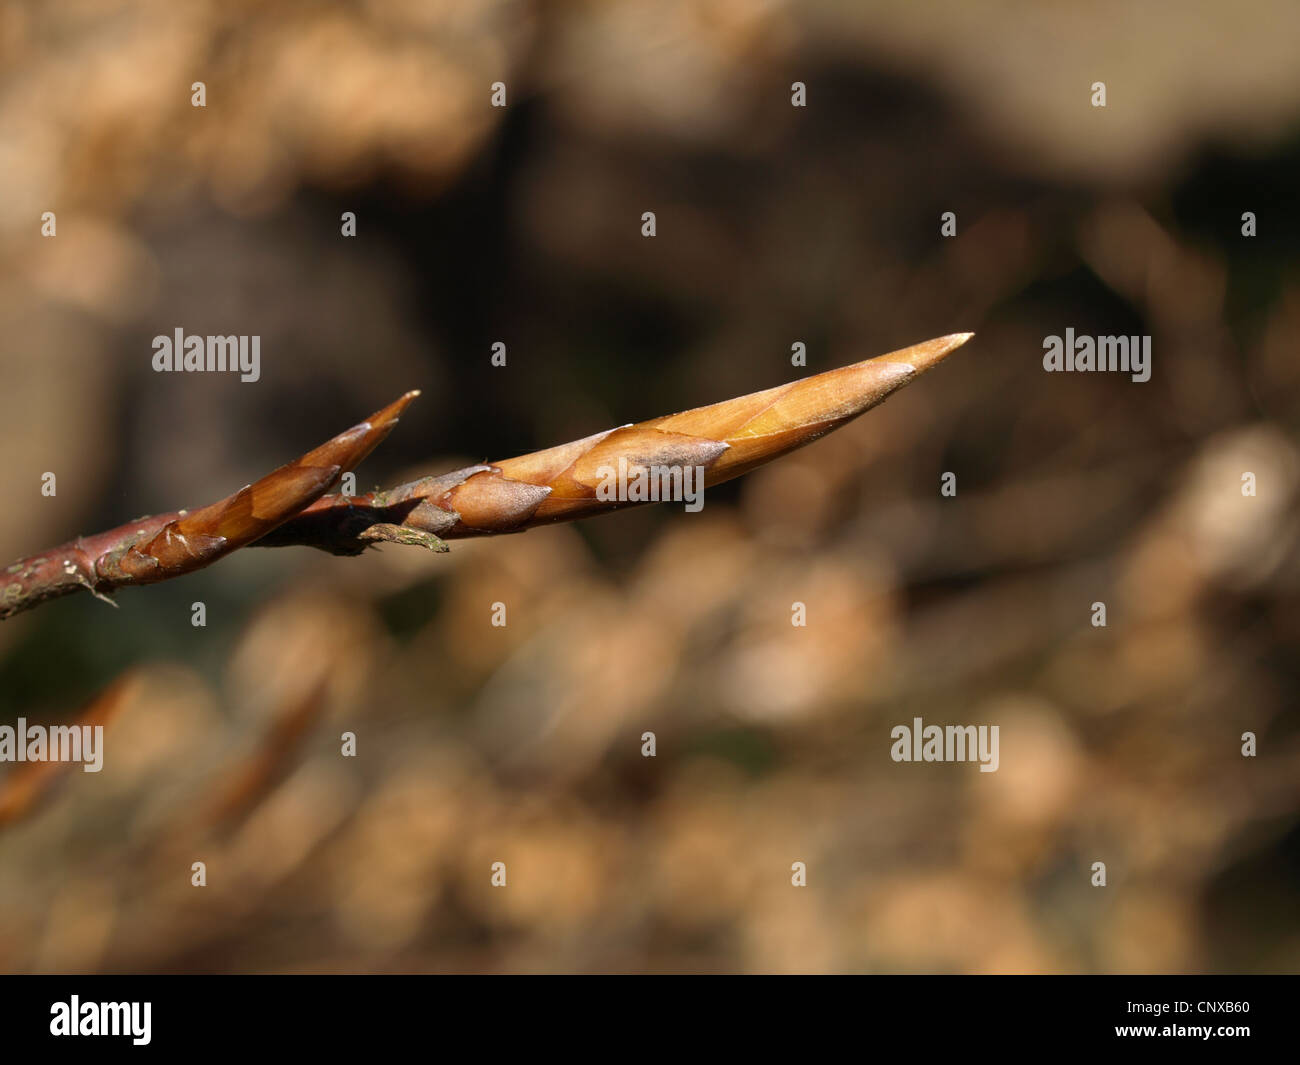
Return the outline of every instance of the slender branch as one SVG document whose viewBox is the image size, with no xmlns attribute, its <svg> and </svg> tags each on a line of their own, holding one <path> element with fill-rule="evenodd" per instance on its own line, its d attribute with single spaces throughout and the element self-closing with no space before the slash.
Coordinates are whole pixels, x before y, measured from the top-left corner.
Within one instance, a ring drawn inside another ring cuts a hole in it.
<svg viewBox="0 0 1300 1065">
<path fill-rule="evenodd" d="M 337 483 L 342 474 L 354 468 L 390 433 L 403 411 L 419 393 L 409 392 L 376 414 L 251 485 L 218 502 L 193 511 L 184 510 L 144 518 L 90 537 L 82 537 L 10 565 L 0 577 L 0 619 L 9 617 L 46 601 L 84 588 L 105 600 L 118 588 L 161 581 L 197 570 L 256 540 L 295 515 Z"/>
<path fill-rule="evenodd" d="M 378 542 L 410 544 L 446 552 L 445 539 L 512 533 L 551 523 L 574 520 L 641 503 L 607 498 L 601 486 L 620 465 L 628 477 L 653 476 L 654 469 L 703 469 L 703 488 L 721 483 L 804 445 L 847 423 L 941 361 L 970 338 L 968 333 L 947 336 L 761 392 L 611 430 L 539 452 L 417 480 L 383 491 L 357 496 L 326 494 L 387 436 L 418 391 L 407 394 L 363 422 L 227 498 L 200 509 L 156 515 L 62 545 L 9 566 L 0 577 L 0 618 L 7 618 L 47 600 L 84 588 L 104 599 L 120 587 L 157 582 L 197 570 L 244 546 L 309 546 L 340 555 L 356 555 Z"/>
</svg>

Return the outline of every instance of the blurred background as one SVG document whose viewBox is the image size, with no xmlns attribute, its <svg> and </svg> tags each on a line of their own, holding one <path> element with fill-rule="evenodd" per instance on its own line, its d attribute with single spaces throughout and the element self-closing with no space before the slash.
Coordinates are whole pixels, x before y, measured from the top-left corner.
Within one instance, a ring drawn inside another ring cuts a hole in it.
<svg viewBox="0 0 1300 1065">
<path fill-rule="evenodd" d="M 360 490 L 553 445 L 614 426 L 754 391 L 957 330 L 978 335 L 941 368 L 846 429 L 709 495 L 700 515 L 662 506 L 427 553 L 397 546 L 342 560 L 305 549 L 245 550 L 192 577 L 120 594 L 120 610 L 78 595 L 0 624 L 0 719 L 106 724 L 101 774 L 0 768 L 0 969 L 7 971 L 727 971 L 1148 972 L 1300 970 L 1300 453 L 1300 207 L 1300 13 L 1284 0 L 1155 3 L 515 2 L 192 3 L 134 0 L 0 6 L 0 553 L 6 561 L 140 515 L 219 499 L 413 387 L 425 393 L 358 475 Z M 261 381 L 151 372 L 152 337 L 175 331 L 262 336 Z M 1001 768 L 891 762 L 890 729 L 915 718 L 1001 727 Z M 1043 373 L 1043 337 L 1065 331 L 1153 336 L 1153 377 Z M 356 733 L 358 757 L 340 758 L 341 732 Z M 489 886 L 494 861 L 507 863 L 508 888 Z M 208 887 L 190 887 L 192 862 L 206 862 Z M 1258 735 L 1258 758 L 1241 757 L 1242 732 Z"/>
</svg>

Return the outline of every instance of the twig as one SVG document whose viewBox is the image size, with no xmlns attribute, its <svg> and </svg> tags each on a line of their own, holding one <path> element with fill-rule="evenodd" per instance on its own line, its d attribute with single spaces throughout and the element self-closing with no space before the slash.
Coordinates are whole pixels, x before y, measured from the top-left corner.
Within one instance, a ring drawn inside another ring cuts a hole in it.
<svg viewBox="0 0 1300 1065">
<path fill-rule="evenodd" d="M 721 483 L 810 442 L 853 419 L 929 369 L 970 338 L 968 333 L 950 335 L 779 387 L 681 413 L 621 427 L 540 452 L 418 480 L 387 490 L 354 497 L 326 493 L 382 441 L 418 392 L 411 392 L 356 426 L 224 500 L 197 510 L 154 515 L 90 537 L 80 538 L 9 566 L 0 577 L 0 618 L 10 617 L 49 599 L 84 588 L 104 599 L 120 587 L 166 580 L 203 567 L 241 547 L 306 545 L 340 555 L 357 555 L 378 541 L 411 544 L 446 552 L 445 539 L 519 532 L 539 525 L 578 519 L 640 503 L 606 498 L 598 488 L 620 464 L 630 477 L 651 476 L 656 469 L 703 469 L 703 488 Z"/>
<path fill-rule="evenodd" d="M 0 782 L 0 829 L 24 818 L 54 791 L 56 785 L 66 780 L 75 762 L 51 759 L 47 760 L 22 762 L 9 771 Z M 120 676 L 93 698 L 72 723 L 73 729 L 104 727 L 111 723 L 125 704 L 136 675 L 129 671 Z"/>
</svg>

